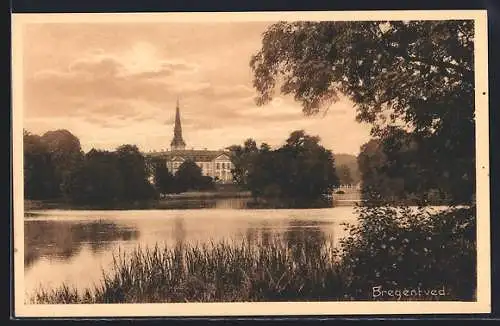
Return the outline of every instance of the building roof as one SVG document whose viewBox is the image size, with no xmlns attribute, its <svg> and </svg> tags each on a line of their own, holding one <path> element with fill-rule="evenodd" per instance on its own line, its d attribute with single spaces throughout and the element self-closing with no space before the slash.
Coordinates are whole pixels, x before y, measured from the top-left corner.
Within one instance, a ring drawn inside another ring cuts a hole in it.
<svg viewBox="0 0 500 326">
<path fill-rule="evenodd" d="M 145 156 L 153 158 L 154 157 L 158 157 L 166 159 L 172 159 L 175 157 L 181 157 L 185 160 L 191 160 L 197 162 L 208 162 L 212 161 L 221 155 L 225 154 L 229 156 L 229 152 L 221 150 L 172 150 L 170 151 L 154 152 L 146 153 Z"/>
</svg>

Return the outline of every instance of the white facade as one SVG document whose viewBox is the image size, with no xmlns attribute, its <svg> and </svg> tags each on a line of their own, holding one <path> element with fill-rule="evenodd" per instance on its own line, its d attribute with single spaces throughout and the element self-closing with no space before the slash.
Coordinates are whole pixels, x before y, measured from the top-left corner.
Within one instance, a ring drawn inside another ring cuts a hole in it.
<svg viewBox="0 0 500 326">
<path fill-rule="evenodd" d="M 214 180 L 219 181 L 223 183 L 229 183 L 233 181 L 231 170 L 233 166 L 229 156 L 225 153 L 221 153 L 212 159 L 206 157 L 202 160 L 194 158 L 193 159 L 197 165 L 201 168 L 203 175 L 212 177 Z M 179 151 L 178 155 L 174 155 L 173 157 L 166 157 L 166 164 L 167 168 L 173 175 L 177 172 L 182 163 L 189 158 L 182 155 L 182 151 Z"/>
</svg>

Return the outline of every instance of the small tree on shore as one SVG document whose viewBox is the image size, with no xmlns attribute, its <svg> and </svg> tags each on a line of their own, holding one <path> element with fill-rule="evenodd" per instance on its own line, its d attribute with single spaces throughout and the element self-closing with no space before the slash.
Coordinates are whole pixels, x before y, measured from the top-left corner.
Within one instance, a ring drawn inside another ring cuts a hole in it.
<svg viewBox="0 0 500 326">
<path fill-rule="evenodd" d="M 174 177 L 175 185 L 176 192 L 184 192 L 190 190 L 205 190 L 212 189 L 214 186 L 212 178 L 207 176 L 203 176 L 202 169 L 194 162 L 189 160 L 182 163 L 179 168 Z"/>
<path fill-rule="evenodd" d="M 167 193 L 171 193 L 175 192 L 175 180 L 174 176 L 168 169 L 164 163 L 162 164 L 158 163 L 154 169 L 154 183 L 156 188 L 159 192 L 164 194 Z"/>
</svg>

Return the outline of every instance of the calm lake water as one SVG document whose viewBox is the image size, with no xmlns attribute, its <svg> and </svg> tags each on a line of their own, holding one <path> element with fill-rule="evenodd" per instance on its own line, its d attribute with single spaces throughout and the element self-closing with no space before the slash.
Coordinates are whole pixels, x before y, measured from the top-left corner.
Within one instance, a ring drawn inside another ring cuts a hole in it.
<svg viewBox="0 0 500 326">
<path fill-rule="evenodd" d="M 200 209 L 114 210 L 33 210 L 26 213 L 24 225 L 25 241 L 25 293 L 30 293 L 39 286 L 54 287 L 64 282 L 81 288 L 90 286 L 100 281 L 102 269 L 108 269 L 112 261 L 112 254 L 119 249 L 127 251 L 139 246 L 144 247 L 158 245 L 174 246 L 179 243 L 199 243 L 224 240 L 228 241 L 245 239 L 252 241 L 274 234 L 279 234 L 289 241 L 307 241 L 308 237 L 322 237 L 331 238 L 336 245 L 345 232 L 341 223 L 356 223 L 353 207 L 345 206 L 316 209 L 244 209 L 233 201 L 219 200 L 213 205 L 202 205 Z"/>
</svg>

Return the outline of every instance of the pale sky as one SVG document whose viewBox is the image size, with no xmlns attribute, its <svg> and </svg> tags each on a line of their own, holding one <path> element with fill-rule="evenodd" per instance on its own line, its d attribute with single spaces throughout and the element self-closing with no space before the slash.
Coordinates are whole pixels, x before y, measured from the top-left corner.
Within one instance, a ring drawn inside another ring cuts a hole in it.
<svg viewBox="0 0 500 326">
<path fill-rule="evenodd" d="M 303 129 L 310 134 L 319 136 L 323 145 L 336 153 L 358 153 L 361 145 L 369 139 L 369 126 L 355 121 L 355 108 L 346 98 L 332 105 L 326 115 L 304 117 L 299 103 L 278 93 L 274 101 L 267 106 L 257 107 L 254 101 L 256 92 L 252 87 L 252 74 L 249 64 L 250 56 L 260 50 L 261 34 L 271 23 L 258 22 L 176 23 L 136 23 L 75 23 L 27 24 L 24 31 L 24 128 L 38 134 L 57 129 L 67 129 L 79 138 L 84 152 L 94 148 L 111 150 L 122 144 L 135 144 L 143 151 L 168 149 L 173 135 L 173 124 L 177 96 L 180 100 L 183 135 L 189 149 L 219 149 L 235 144 L 242 144 L 246 138 L 254 138 L 258 144 L 265 142 L 279 147 L 293 130 Z"/>
</svg>

